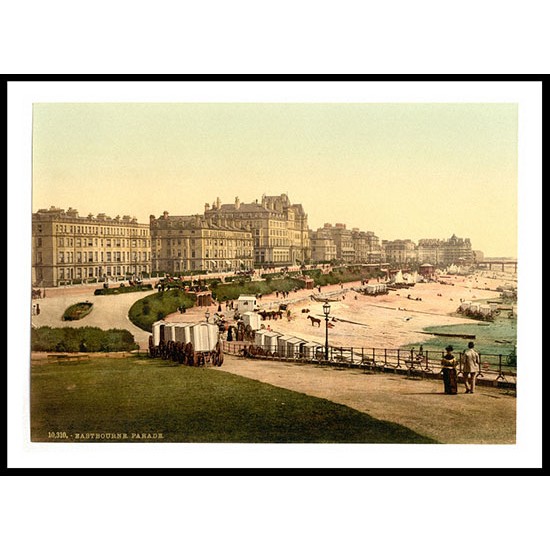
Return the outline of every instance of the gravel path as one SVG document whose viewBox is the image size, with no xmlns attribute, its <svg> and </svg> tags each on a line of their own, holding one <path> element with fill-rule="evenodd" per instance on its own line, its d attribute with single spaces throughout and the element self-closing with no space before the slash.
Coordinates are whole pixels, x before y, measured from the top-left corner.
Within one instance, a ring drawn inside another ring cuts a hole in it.
<svg viewBox="0 0 550 550">
<path fill-rule="evenodd" d="M 128 318 L 128 310 L 134 302 L 157 291 L 134 292 L 125 294 L 105 296 L 97 296 L 93 294 L 94 288 L 81 287 L 81 288 L 68 288 L 66 294 L 59 288 L 56 293 L 47 291 L 47 297 L 33 302 L 40 304 L 40 314 L 32 316 L 31 322 L 36 327 L 44 326 L 59 327 L 75 327 L 92 326 L 107 330 L 112 328 L 129 330 L 133 335 L 140 348 L 145 349 L 148 345 L 149 333 L 135 326 Z M 90 301 L 93 305 L 91 312 L 85 317 L 77 321 L 63 321 L 62 316 L 67 307 L 80 301 Z"/>
</svg>

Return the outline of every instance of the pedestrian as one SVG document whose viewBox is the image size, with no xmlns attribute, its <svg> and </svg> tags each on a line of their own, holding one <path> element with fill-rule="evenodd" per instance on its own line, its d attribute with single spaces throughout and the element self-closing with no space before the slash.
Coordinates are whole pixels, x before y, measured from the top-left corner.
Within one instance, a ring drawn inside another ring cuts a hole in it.
<svg viewBox="0 0 550 550">
<path fill-rule="evenodd" d="M 465 393 L 474 393 L 477 373 L 480 373 L 480 357 L 476 350 L 474 350 L 474 341 L 469 341 L 468 348 L 463 354 L 462 361 L 462 368 L 464 383 L 466 389 Z"/>
<path fill-rule="evenodd" d="M 457 384 L 456 363 L 456 359 L 452 353 L 453 347 L 449 345 L 445 349 L 446 353 L 441 360 L 443 380 L 444 380 L 444 388 L 445 394 L 457 394 Z"/>
<path fill-rule="evenodd" d="M 36 305 L 36 315 L 39 315 L 40 313 L 40 307 L 38 303 Z"/>
</svg>

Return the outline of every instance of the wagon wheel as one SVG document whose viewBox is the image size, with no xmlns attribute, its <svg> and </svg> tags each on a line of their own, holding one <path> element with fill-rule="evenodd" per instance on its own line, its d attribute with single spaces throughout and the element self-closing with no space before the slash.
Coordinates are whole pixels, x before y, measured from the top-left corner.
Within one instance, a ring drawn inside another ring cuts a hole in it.
<svg viewBox="0 0 550 550">
<path fill-rule="evenodd" d="M 192 366 L 194 363 L 194 359 L 193 344 L 190 342 L 188 342 L 185 347 L 185 353 L 186 359 L 185 361 L 188 366 Z"/>
</svg>

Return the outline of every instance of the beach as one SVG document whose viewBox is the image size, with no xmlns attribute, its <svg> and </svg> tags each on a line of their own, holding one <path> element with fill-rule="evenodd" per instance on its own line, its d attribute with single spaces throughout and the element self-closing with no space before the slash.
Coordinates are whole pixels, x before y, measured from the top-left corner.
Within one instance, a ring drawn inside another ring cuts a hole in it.
<svg viewBox="0 0 550 550">
<path fill-rule="evenodd" d="M 486 270 L 469 276 L 450 275 L 442 279 L 445 283 L 436 282 L 416 283 L 414 287 L 390 291 L 388 295 L 368 296 L 356 291 L 362 286 L 360 281 L 322 287 L 321 291 L 306 289 L 290 292 L 287 298 L 274 294 L 264 295 L 258 300 L 259 310 L 276 310 L 285 303 L 290 314 L 290 321 L 285 313 L 282 318 L 263 321 L 264 328 L 324 345 L 326 328 L 322 300 L 328 297 L 330 306 L 329 344 L 334 347 L 397 348 L 429 341 L 432 336 L 424 332 L 423 328 L 432 326 L 479 325 L 480 321 L 456 315 L 456 311 L 462 301 L 499 300 L 501 293 L 496 288 L 515 283 L 514 273 Z M 46 289 L 46 297 L 32 302 L 40 304 L 40 315 L 33 315 L 31 321 L 34 327 L 44 326 L 61 327 L 96 326 L 103 329 L 117 328 L 130 330 L 142 350 L 148 346 L 149 333 L 133 325 L 128 318 L 128 311 L 133 303 L 156 291 L 140 292 L 109 296 L 94 296 L 96 286 L 79 285 L 65 288 Z M 221 306 L 219 314 L 232 323 L 234 312 L 222 304 L 215 303 L 211 306 L 190 308 L 183 314 L 177 312 L 167 315 L 166 321 L 196 322 L 205 320 L 207 310 L 211 319 Z M 64 309 L 77 302 L 86 300 L 93 303 L 92 313 L 79 321 L 62 321 Z M 320 323 L 313 324 L 309 316 L 319 319 Z"/>
<path fill-rule="evenodd" d="M 438 282 L 416 283 L 414 287 L 390 291 L 388 295 L 367 296 L 357 291 L 362 288 L 360 281 L 322 287 L 321 291 L 304 289 L 289 293 L 288 298 L 284 299 L 273 294 L 263 295 L 259 301 L 259 309 L 268 311 L 278 309 L 280 304 L 287 304 L 287 311 L 290 310 L 290 322 L 285 312 L 282 319 L 262 321 L 264 328 L 280 333 L 324 344 L 326 327 L 322 300 L 328 297 L 331 308 L 329 315 L 329 344 L 335 347 L 396 348 L 428 341 L 432 336 L 422 330 L 428 326 L 479 325 L 480 321 L 456 315 L 456 311 L 462 301 L 499 300 L 500 292 L 496 288 L 514 282 L 511 274 L 491 273 L 467 276 L 453 275 L 444 278 L 445 285 Z M 190 309 L 185 314 L 175 313 L 167 316 L 167 320 L 195 322 L 204 319 L 207 309 L 211 315 L 219 309 L 217 305 Z M 226 309 L 225 304 L 221 304 L 221 313 L 228 320 L 232 319 L 234 312 Z M 313 316 L 322 322 L 313 324 L 307 316 Z"/>
</svg>

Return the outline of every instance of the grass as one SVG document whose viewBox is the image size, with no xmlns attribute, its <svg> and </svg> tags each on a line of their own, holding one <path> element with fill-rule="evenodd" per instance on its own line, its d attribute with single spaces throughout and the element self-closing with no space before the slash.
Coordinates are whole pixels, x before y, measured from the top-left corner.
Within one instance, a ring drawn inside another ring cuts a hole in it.
<svg viewBox="0 0 550 550">
<path fill-rule="evenodd" d="M 93 304 L 89 302 L 81 302 L 72 305 L 67 308 L 64 313 L 62 317 L 63 320 L 68 321 L 79 320 L 83 318 L 91 312 Z"/>
<path fill-rule="evenodd" d="M 180 289 L 173 289 L 156 293 L 135 302 L 130 309 L 128 315 L 131 322 L 140 328 L 149 332 L 152 332 L 152 323 L 162 319 L 167 315 L 177 311 L 180 306 L 185 306 L 186 309 L 194 306 L 195 300 L 194 296 L 188 294 L 184 291 Z"/>
<path fill-rule="evenodd" d="M 288 277 L 283 278 L 271 278 L 264 281 L 234 282 L 227 284 L 220 284 L 216 286 L 214 293 L 218 301 L 235 300 L 241 295 L 255 295 L 259 294 L 266 295 L 277 291 L 281 292 L 283 291 L 290 292 L 296 289 L 300 289 L 305 287 L 305 283 L 301 280 Z"/>
<path fill-rule="evenodd" d="M 96 358 L 68 365 L 58 364 L 33 364 L 31 375 L 31 441 L 76 441 L 76 433 L 127 433 L 127 442 L 144 440 L 131 439 L 134 433 L 162 433 L 162 442 L 269 443 L 437 443 L 397 424 L 378 420 L 348 407 L 244 378 L 213 368 L 198 368 L 182 366 L 166 361 L 141 357 L 125 358 Z M 50 439 L 48 432 L 65 432 L 68 439 Z"/>
</svg>

